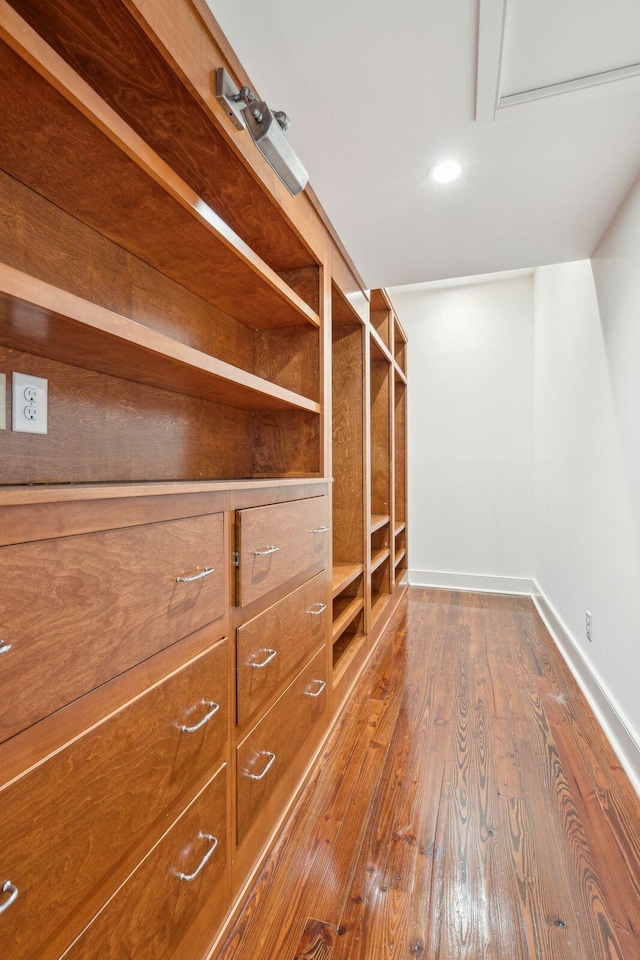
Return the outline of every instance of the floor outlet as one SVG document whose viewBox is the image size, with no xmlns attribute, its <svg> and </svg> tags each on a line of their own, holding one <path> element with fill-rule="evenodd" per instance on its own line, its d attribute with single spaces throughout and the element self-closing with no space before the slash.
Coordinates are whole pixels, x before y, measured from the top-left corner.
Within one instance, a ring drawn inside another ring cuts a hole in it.
<svg viewBox="0 0 640 960">
<path fill-rule="evenodd" d="M 23 432 L 37 434 L 48 434 L 48 383 L 46 379 L 15 372 L 12 375 L 12 431 L 17 432 Z"/>
<path fill-rule="evenodd" d="M 586 637 L 589 642 L 592 642 L 592 637 L 591 633 L 592 629 L 592 615 L 588 610 L 586 613 Z"/>
</svg>

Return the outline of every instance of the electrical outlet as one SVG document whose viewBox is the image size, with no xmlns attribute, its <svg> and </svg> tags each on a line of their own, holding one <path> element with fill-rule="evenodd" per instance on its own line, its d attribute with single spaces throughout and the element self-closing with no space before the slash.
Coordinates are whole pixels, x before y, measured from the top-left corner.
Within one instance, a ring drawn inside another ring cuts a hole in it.
<svg viewBox="0 0 640 960">
<path fill-rule="evenodd" d="M 590 612 L 586 610 L 586 637 L 589 642 L 592 642 L 592 616 Z"/>
<path fill-rule="evenodd" d="M 6 373 L 0 373 L 0 430 L 6 430 Z"/>
<path fill-rule="evenodd" d="M 48 383 L 47 379 L 20 373 L 12 372 L 12 431 L 17 432 L 23 432 L 37 434 L 48 434 Z"/>
</svg>

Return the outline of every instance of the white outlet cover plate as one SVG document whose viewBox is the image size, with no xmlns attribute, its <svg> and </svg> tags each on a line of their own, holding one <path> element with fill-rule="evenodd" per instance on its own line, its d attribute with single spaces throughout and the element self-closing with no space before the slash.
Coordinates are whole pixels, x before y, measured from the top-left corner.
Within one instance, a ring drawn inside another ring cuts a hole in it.
<svg viewBox="0 0 640 960">
<path fill-rule="evenodd" d="M 6 373 L 0 373 L 0 430 L 6 430 Z"/>
<path fill-rule="evenodd" d="M 48 380 L 22 373 L 12 372 L 12 431 L 38 434 L 48 434 Z M 30 400 L 27 395 L 27 391 L 35 391 L 35 396 Z M 31 412 L 31 416 L 27 416 L 27 407 Z"/>
</svg>

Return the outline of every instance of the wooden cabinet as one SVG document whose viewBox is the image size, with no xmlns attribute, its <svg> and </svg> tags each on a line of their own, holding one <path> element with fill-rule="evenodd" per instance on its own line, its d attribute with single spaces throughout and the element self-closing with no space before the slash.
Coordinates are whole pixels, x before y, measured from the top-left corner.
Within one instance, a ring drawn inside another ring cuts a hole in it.
<svg viewBox="0 0 640 960">
<path fill-rule="evenodd" d="M 323 648 L 290 684 L 282 695 L 237 748 L 237 836 L 239 844 L 243 840 L 251 824 L 266 806 L 268 799 L 307 738 L 315 722 L 322 714 L 326 705 L 326 656 Z"/>
<path fill-rule="evenodd" d="M 308 770 L 398 598 L 407 562 L 406 432 L 407 342 L 387 293 L 366 290 L 311 191 L 290 198 L 249 137 L 239 136 L 213 94 L 212 77 L 219 66 L 247 82 L 204 2 L 131 0 L 0 0 L 0 205 L 0 374 L 25 373 L 48 379 L 48 433 L 38 436 L 11 431 L 10 403 L 0 445 L 0 942 L 13 960 L 126 960 L 204 960 L 291 806 Z"/>
<path fill-rule="evenodd" d="M 237 605 L 244 606 L 278 588 L 297 575 L 318 564 L 323 565 L 328 561 L 331 531 L 327 498 L 318 497 L 246 509 L 238 511 L 236 520 L 238 564 Z"/>
<path fill-rule="evenodd" d="M 65 960 L 125 960 L 134 956 L 138 960 L 201 960 L 211 943 L 211 933 L 224 917 L 229 901 L 228 851 L 226 813 L 227 771 L 224 765 L 186 809 L 108 903 L 64 956 Z"/>
<path fill-rule="evenodd" d="M 0 547 L 0 634 L 10 649 L 0 660 L 0 673 L 3 695 L 0 699 L 0 739 L 6 739 L 153 654 L 223 616 L 225 609 L 225 556 L 222 514 L 205 516 Z"/>
<path fill-rule="evenodd" d="M 19 890 L 19 897 L 1 921 L 3 938 L 14 960 L 51 954 L 49 943 L 64 945 L 83 928 L 78 925 L 88 902 L 98 907 L 115 889 L 119 866 L 188 791 L 221 758 L 228 735 L 228 641 L 223 641 L 51 756 L 1 791 L 0 867 Z"/>
<path fill-rule="evenodd" d="M 326 581 L 323 575 L 319 574 L 238 628 L 237 633 L 237 722 L 241 727 L 259 710 L 312 649 L 325 642 L 327 629 Z"/>
</svg>

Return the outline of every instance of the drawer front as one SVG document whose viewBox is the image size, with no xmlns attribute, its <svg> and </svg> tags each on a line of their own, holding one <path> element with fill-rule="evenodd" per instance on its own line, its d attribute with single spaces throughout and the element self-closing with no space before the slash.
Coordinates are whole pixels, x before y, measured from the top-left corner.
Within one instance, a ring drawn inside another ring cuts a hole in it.
<svg viewBox="0 0 640 960">
<path fill-rule="evenodd" d="M 0 643 L 10 648 L 0 655 L 0 742 L 150 656 L 223 615 L 225 608 L 223 514 L 179 520 L 0 548 Z M 176 582 L 203 572 L 212 567 L 215 573 L 190 582 Z"/>
<path fill-rule="evenodd" d="M 330 529 L 328 498 L 323 496 L 245 509 L 235 512 L 239 559 L 237 605 L 244 606 L 283 584 L 288 580 L 320 562 L 327 563 L 331 536 Z"/>
<path fill-rule="evenodd" d="M 43 956 L 50 940 L 62 947 L 80 932 L 77 909 L 95 903 L 96 909 L 109 893 L 110 872 L 133 850 L 191 786 L 204 779 L 214 763 L 220 761 L 228 730 L 228 705 L 229 643 L 225 639 L 0 792 L 0 879 L 12 882 L 20 892 L 15 902 L 0 916 L 0 932 L 13 960 Z"/>
<path fill-rule="evenodd" d="M 158 960 L 201 960 L 211 942 L 212 934 L 225 915 L 230 900 L 227 859 L 226 796 L 226 768 L 223 767 L 173 825 L 149 856 L 141 863 L 114 897 L 64 956 L 64 960 Z"/>
<path fill-rule="evenodd" d="M 326 648 L 323 648 L 292 682 L 263 718 L 237 748 L 237 842 L 241 842 L 247 831 L 302 746 L 313 725 L 323 712 L 326 702 Z"/>
<path fill-rule="evenodd" d="M 326 639 L 328 612 L 326 602 L 327 592 L 325 574 L 321 573 L 237 629 L 237 723 L 243 725 L 253 716 L 293 670 L 300 665 L 312 650 Z"/>
</svg>

